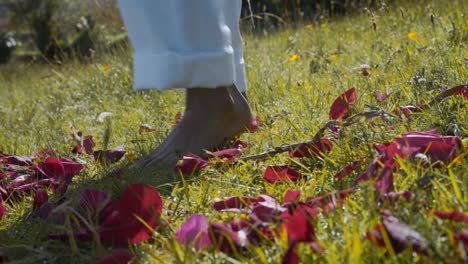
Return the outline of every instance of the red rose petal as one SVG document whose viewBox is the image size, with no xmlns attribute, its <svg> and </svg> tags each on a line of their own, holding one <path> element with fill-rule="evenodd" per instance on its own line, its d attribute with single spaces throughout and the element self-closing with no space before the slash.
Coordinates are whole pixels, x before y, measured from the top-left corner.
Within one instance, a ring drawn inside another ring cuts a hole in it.
<svg viewBox="0 0 468 264">
<path fill-rule="evenodd" d="M 101 225 L 98 230 L 100 234 L 102 242 L 107 245 L 127 245 L 127 243 L 139 243 L 149 239 L 153 231 L 148 229 L 146 226 L 156 230 L 159 223 L 159 219 L 162 211 L 162 201 L 157 191 L 152 187 L 146 184 L 130 184 L 125 190 L 118 201 L 118 205 L 112 213 L 110 213 Z M 139 217 L 145 224 L 141 223 Z"/>
<path fill-rule="evenodd" d="M 178 171 L 182 172 L 183 174 L 190 175 L 201 170 L 202 169 L 210 165 L 210 163 L 193 154 L 189 153 L 190 154 L 184 155 L 182 160 L 179 161 L 175 167 L 175 170 Z"/>
<path fill-rule="evenodd" d="M 427 212 L 441 219 L 449 219 L 455 221 L 461 221 L 467 223 L 468 223 L 468 213 L 459 212 L 458 210 L 447 211 L 443 211 L 434 210 Z"/>
<path fill-rule="evenodd" d="M 44 172 L 47 177 L 59 177 L 57 178 L 63 177 L 65 173 L 65 169 L 63 163 L 58 159 L 54 157 L 50 156 L 51 157 L 47 157 L 45 161 L 39 164 L 39 168 Z"/>
<path fill-rule="evenodd" d="M 289 181 L 295 182 L 299 179 L 303 177 L 301 174 L 295 170 L 285 165 L 278 165 L 276 166 L 268 166 L 265 171 L 263 176 L 263 180 L 264 179 L 272 183 L 278 182 Z"/>
<path fill-rule="evenodd" d="M 344 116 L 350 110 L 350 106 L 356 101 L 357 94 L 355 88 L 353 87 L 335 99 L 335 100 L 330 109 L 329 116 L 332 119 L 341 120 Z"/>
<path fill-rule="evenodd" d="M 47 202 L 48 202 L 48 195 L 46 191 L 42 189 L 40 189 L 36 191 L 34 198 L 33 206 L 33 210 L 37 210 L 37 209 L 41 208 L 41 206 Z"/>
<path fill-rule="evenodd" d="M 299 190 L 287 190 L 287 191 L 284 197 L 283 202 L 284 203 L 290 203 L 297 202 L 299 199 L 299 195 L 300 197 L 301 191 Z"/>
</svg>

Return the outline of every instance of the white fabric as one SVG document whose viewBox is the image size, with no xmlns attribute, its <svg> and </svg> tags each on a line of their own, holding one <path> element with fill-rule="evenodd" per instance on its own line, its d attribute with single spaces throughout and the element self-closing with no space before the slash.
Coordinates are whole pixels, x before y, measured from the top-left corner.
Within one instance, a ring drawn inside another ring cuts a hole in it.
<svg viewBox="0 0 468 264">
<path fill-rule="evenodd" d="M 239 18 L 241 10 L 241 0 L 118 0 L 119 6 L 134 52 L 134 90 L 146 89 L 193 88 L 199 87 L 208 88 L 213 88 L 235 84 L 241 92 L 246 90 L 246 83 L 244 61 L 242 53 L 242 41 L 239 26 Z"/>
</svg>

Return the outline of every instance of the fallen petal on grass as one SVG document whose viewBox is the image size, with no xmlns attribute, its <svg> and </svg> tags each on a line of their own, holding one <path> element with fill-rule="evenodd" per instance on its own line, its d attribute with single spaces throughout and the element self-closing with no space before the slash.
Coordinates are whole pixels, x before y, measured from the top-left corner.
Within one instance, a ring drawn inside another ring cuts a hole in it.
<svg viewBox="0 0 468 264">
<path fill-rule="evenodd" d="M 353 87 L 335 99 L 330 109 L 329 116 L 332 119 L 340 120 L 349 112 L 351 105 L 355 103 L 357 95 L 356 91 L 357 90 Z"/>
<path fill-rule="evenodd" d="M 181 226 L 179 230 L 175 236 L 177 241 L 181 244 L 187 246 L 194 246 L 196 250 L 200 250 L 204 248 L 210 247 L 212 245 L 209 233 L 209 223 L 206 217 L 198 214 L 194 214 Z"/>
<path fill-rule="evenodd" d="M 179 160 L 174 169 L 177 171 L 179 171 L 184 174 L 189 175 L 193 174 L 210 165 L 212 164 L 193 154 L 190 153 L 184 156 L 183 156 L 182 160 Z"/>
<path fill-rule="evenodd" d="M 263 177 L 263 179 L 267 180 L 267 181 L 272 183 L 288 181 L 296 182 L 297 181 L 303 177 L 300 173 L 286 165 L 278 165 L 274 166 L 268 166 L 265 171 Z"/>
</svg>

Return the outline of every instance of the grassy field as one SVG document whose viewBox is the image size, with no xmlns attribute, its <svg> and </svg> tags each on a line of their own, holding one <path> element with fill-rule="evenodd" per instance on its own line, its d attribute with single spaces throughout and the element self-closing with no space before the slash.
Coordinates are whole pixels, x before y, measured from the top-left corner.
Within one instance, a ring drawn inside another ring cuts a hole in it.
<svg viewBox="0 0 468 264">
<path fill-rule="evenodd" d="M 66 202 L 72 207 L 77 205 L 81 191 L 86 188 L 102 189 L 117 198 L 128 183 L 149 183 L 159 190 L 164 202 L 163 219 L 169 223 L 164 232 L 154 234 L 154 239 L 131 248 L 138 260 L 151 262 L 276 263 L 281 261 L 288 247 L 287 237 L 279 236 L 247 247 L 239 253 L 230 255 L 211 249 L 196 252 L 174 244 L 174 234 L 192 214 L 203 214 L 211 220 L 224 222 L 238 218 L 239 214 L 217 212 L 210 204 L 215 198 L 269 194 L 280 201 L 288 189 L 301 190 L 303 199 L 357 186 L 356 191 L 337 209 L 328 214 L 322 214 L 313 219 L 317 241 L 324 249 L 323 254 L 317 254 L 307 246 L 301 244 L 299 254 L 303 262 L 358 263 L 392 262 L 453 263 L 467 261 L 466 248 L 453 240 L 452 235 L 466 228 L 466 223 L 439 219 L 426 213 L 430 210 L 451 210 L 468 211 L 468 167 L 465 150 L 455 162 L 441 168 L 430 168 L 418 165 L 409 160 L 399 160 L 401 169 L 394 173 L 394 192 L 410 191 L 425 202 L 376 203 L 372 184 L 366 181 L 356 185 L 353 180 L 363 171 L 375 155 L 372 144 L 387 142 L 404 132 L 437 129 L 440 134 L 461 136 L 466 147 L 468 133 L 468 100 L 462 96 L 452 96 L 433 106 L 405 118 L 397 117 L 386 123 L 380 119 L 366 120 L 342 129 L 340 136 L 332 139 L 334 148 L 323 160 L 290 158 L 286 153 L 261 161 L 243 161 L 232 164 L 218 163 L 178 182 L 179 173 L 158 171 L 142 175 L 126 172 L 120 177 L 108 177 L 109 172 L 117 168 L 124 168 L 159 144 L 174 126 L 176 113 L 183 112 L 184 92 L 173 90 L 162 93 L 152 91 L 136 93 L 132 91 L 131 52 L 123 49 L 119 54 L 98 56 L 92 63 L 67 62 L 63 65 L 9 65 L 0 67 L 0 152 L 18 155 L 33 155 L 43 148 L 55 148 L 65 157 L 73 158 L 87 166 L 76 178 L 65 195 Z M 258 132 L 242 134 L 241 139 L 249 144 L 243 155 L 252 155 L 274 147 L 310 139 L 329 120 L 328 113 L 335 97 L 355 86 L 358 96 L 351 113 L 380 109 L 393 113 L 401 105 L 413 105 L 433 99 L 442 89 L 468 83 L 467 26 L 464 1 L 442 1 L 411 1 L 419 4 L 402 2 L 386 8 L 364 11 L 359 15 L 290 28 L 260 36 L 245 35 L 245 55 L 249 84 L 248 97 L 254 110 L 262 119 Z M 0 222 L 0 250 L 14 263 L 66 263 L 91 262 L 113 250 L 96 241 L 73 243 L 49 240 L 47 234 L 65 230 L 32 215 L 32 197 L 27 196 L 14 203 L 6 204 L 7 214 Z M 388 209 L 399 219 L 421 234 L 428 242 L 428 256 L 420 255 L 408 249 L 398 254 L 373 245 L 365 236 L 382 218 L 381 209 Z M 100 149 L 126 144 L 127 153 L 121 162 L 110 165 L 98 165 L 91 156 L 72 154 L 71 127 L 93 136 Z M 307 177 L 294 183 L 272 184 L 262 179 L 266 166 L 286 163 Z M 345 165 L 364 156 L 370 157 L 348 177 L 338 180 L 333 177 Z M 389 98 L 380 103 L 371 95 L 375 90 L 381 93 L 390 90 Z M 433 176 L 427 187 L 419 187 L 416 180 L 427 175 Z M 149 124 L 156 131 L 139 134 L 140 124 Z M 100 122 L 98 116 L 105 111 L 113 114 L 104 122 Z M 51 195 L 51 201 L 59 198 Z"/>
</svg>

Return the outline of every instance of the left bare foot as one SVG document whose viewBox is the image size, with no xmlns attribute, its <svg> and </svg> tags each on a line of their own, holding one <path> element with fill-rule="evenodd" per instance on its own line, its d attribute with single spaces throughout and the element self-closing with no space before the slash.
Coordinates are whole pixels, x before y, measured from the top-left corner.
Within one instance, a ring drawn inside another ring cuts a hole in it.
<svg viewBox="0 0 468 264">
<path fill-rule="evenodd" d="M 136 162 L 131 168 L 162 167 L 173 167 L 176 163 L 184 154 L 191 153 L 198 155 L 202 154 L 204 150 L 212 150 L 220 145 L 227 140 L 245 131 L 252 120 L 252 113 L 249 105 L 246 99 L 240 91 L 233 85 L 229 87 L 222 87 L 214 89 L 202 88 L 195 88 L 187 89 L 186 109 L 183 118 L 180 122 L 163 142 L 162 144 L 146 157 Z"/>
</svg>

